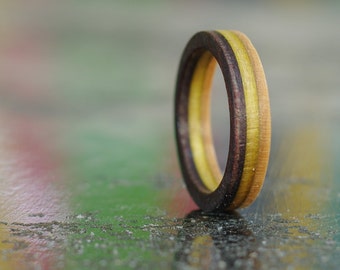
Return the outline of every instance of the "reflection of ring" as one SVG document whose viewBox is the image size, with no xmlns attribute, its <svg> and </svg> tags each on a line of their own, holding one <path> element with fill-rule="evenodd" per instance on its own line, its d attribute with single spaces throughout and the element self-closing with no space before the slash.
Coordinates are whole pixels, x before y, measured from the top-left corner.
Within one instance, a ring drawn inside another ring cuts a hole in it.
<svg viewBox="0 0 340 270">
<path fill-rule="evenodd" d="M 237 212 L 219 213 L 210 213 L 198 211 L 194 211 L 185 217 L 180 230 L 178 231 L 174 265 L 176 269 L 197 269 L 214 269 L 247 268 L 246 265 L 253 269 L 258 269 L 262 266 L 256 257 L 251 257 L 251 254 L 256 253 L 258 248 L 258 243 L 255 237 L 249 228 L 247 222 Z"/>
<path fill-rule="evenodd" d="M 271 130 L 269 101 L 267 87 L 262 65 L 255 49 L 249 40 L 244 34 L 234 31 L 209 31 L 196 33 L 188 43 L 183 53 L 178 72 L 175 101 L 175 119 L 177 146 L 183 175 L 188 189 L 191 195 L 200 208 L 211 211 L 233 209 L 247 206 L 253 202 L 261 189 L 265 176 L 269 157 Z M 211 85 L 216 62 L 218 63 L 223 74 L 228 96 L 230 120 L 230 138 L 228 158 L 224 174 L 222 174 L 218 165 L 212 138 L 210 118 L 210 101 Z"/>
</svg>

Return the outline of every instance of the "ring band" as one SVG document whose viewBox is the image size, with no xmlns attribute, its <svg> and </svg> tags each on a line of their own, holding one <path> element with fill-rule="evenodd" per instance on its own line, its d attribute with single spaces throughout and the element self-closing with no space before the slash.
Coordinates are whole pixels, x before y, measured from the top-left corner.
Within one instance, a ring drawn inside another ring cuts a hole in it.
<svg viewBox="0 0 340 270">
<path fill-rule="evenodd" d="M 197 33 L 191 38 L 183 52 L 178 73 L 175 97 L 175 124 L 177 148 L 182 172 L 189 193 L 200 208 L 207 211 L 220 210 L 230 210 L 248 206 L 255 200 L 262 187 L 266 173 L 269 158 L 271 134 L 270 108 L 266 81 L 262 65 L 257 52 L 247 37 L 239 31 L 206 31 Z M 222 174 L 217 161 L 211 130 L 210 107 L 211 86 L 216 64 L 220 66 L 224 79 L 228 97 L 230 121 L 230 133 L 228 157 L 225 169 Z"/>
</svg>

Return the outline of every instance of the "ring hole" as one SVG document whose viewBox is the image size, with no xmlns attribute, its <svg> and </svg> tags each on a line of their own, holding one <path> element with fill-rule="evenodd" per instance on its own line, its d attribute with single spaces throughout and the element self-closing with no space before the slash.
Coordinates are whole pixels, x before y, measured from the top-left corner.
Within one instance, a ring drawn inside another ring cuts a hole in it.
<svg viewBox="0 0 340 270">
<path fill-rule="evenodd" d="M 221 71 L 218 65 L 216 65 L 215 73 L 213 78 L 211 94 L 211 102 L 210 106 L 211 114 L 211 125 L 213 141 L 216 154 L 217 161 L 220 168 L 223 173 L 226 165 L 229 148 L 230 125 L 229 110 L 227 94 L 225 87 L 224 79 Z"/>
</svg>

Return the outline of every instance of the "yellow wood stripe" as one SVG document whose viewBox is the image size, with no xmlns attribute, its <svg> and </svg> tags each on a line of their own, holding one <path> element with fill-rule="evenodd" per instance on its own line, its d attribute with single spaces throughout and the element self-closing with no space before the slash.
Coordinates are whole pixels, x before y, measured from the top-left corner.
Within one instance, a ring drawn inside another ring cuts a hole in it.
<svg viewBox="0 0 340 270">
<path fill-rule="evenodd" d="M 245 207 L 251 204 L 255 200 L 259 193 L 263 185 L 267 169 L 269 158 L 271 139 L 271 124 L 270 105 L 267 85 L 265 76 L 261 61 L 254 47 L 251 42 L 244 34 L 239 32 L 235 32 L 235 33 L 243 43 L 248 53 L 252 66 L 255 75 L 257 92 L 258 93 L 259 109 L 259 127 L 260 125 L 259 146 L 258 159 L 254 177 L 253 182 L 248 195 L 245 200 L 239 207 Z"/>
<path fill-rule="evenodd" d="M 199 60 L 196 66 L 191 83 L 190 88 L 188 111 L 189 138 L 194 162 L 195 162 L 196 168 L 205 186 L 211 191 L 215 190 L 221 180 L 221 173 L 218 168 L 211 132 L 210 121 L 210 96 L 212 79 L 215 70 L 216 62 L 211 53 L 205 52 Z M 216 164 L 215 169 L 211 165 L 214 161 Z"/>
<path fill-rule="evenodd" d="M 229 209 L 237 209 L 245 200 L 251 188 L 256 169 L 258 157 L 259 139 L 259 109 L 255 75 L 254 73 L 252 64 L 247 52 L 246 48 L 241 40 L 235 32 L 222 30 L 217 32 L 219 32 L 226 38 L 233 50 L 240 69 L 245 98 L 247 121 L 247 136 L 245 160 L 242 176 L 239 188 L 233 201 Z"/>
<path fill-rule="evenodd" d="M 213 74 L 216 69 L 217 62 L 214 57 L 211 57 L 211 61 L 209 65 L 212 69 L 208 68 L 209 70 L 207 77 L 210 76 L 210 78 L 205 78 L 208 84 L 204 86 L 202 90 L 201 103 L 201 120 L 202 128 L 204 131 L 204 144 L 206 156 L 207 161 L 213 177 L 211 181 L 214 186 L 213 186 L 212 190 L 215 190 L 218 186 L 222 179 L 223 174 L 222 174 L 220 166 L 219 166 L 212 134 L 211 115 L 211 100 L 212 86 Z"/>
</svg>

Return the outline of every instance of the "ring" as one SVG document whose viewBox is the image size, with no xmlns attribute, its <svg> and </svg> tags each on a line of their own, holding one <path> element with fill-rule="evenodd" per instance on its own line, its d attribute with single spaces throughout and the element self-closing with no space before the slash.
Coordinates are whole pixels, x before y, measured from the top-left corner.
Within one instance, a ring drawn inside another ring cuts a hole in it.
<svg viewBox="0 0 340 270">
<path fill-rule="evenodd" d="M 235 31 L 218 30 L 198 32 L 189 41 L 183 52 L 178 71 L 175 96 L 175 127 L 177 148 L 182 174 L 188 190 L 193 199 L 200 208 L 206 211 L 219 211 L 231 210 L 248 206 L 256 199 L 262 187 L 266 174 L 269 158 L 271 135 L 271 123 L 269 99 L 265 76 L 259 56 L 249 39 L 242 33 Z M 211 84 L 217 62 L 222 72 L 228 96 L 230 132 L 228 157 L 224 172 L 219 168 L 212 136 L 210 109 Z"/>
</svg>

